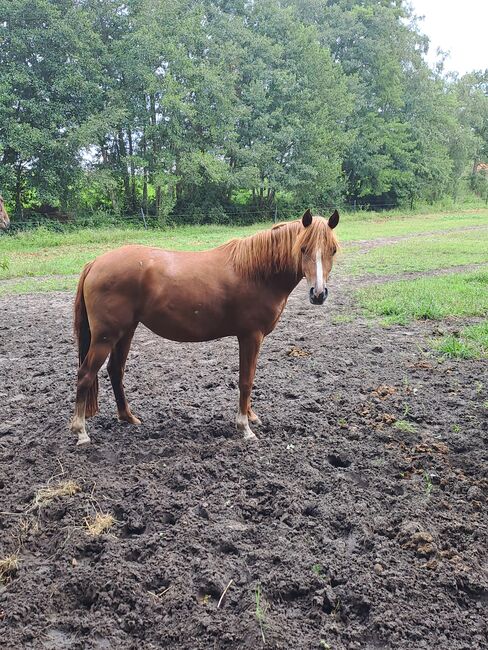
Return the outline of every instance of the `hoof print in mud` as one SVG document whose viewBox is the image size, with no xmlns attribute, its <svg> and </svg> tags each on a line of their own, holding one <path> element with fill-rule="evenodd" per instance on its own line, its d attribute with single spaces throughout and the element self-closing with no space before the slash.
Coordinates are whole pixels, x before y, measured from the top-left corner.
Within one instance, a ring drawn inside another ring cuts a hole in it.
<svg viewBox="0 0 488 650">
<path fill-rule="evenodd" d="M 339 604 L 339 598 L 334 592 L 331 586 L 326 586 L 324 589 L 319 591 L 314 598 L 314 601 L 321 607 L 322 611 L 329 615 L 337 611 Z"/>
<path fill-rule="evenodd" d="M 346 457 L 342 454 L 338 453 L 332 453 L 327 456 L 327 459 L 330 464 L 331 465 L 336 468 L 346 468 L 351 465 L 351 461 Z"/>
</svg>

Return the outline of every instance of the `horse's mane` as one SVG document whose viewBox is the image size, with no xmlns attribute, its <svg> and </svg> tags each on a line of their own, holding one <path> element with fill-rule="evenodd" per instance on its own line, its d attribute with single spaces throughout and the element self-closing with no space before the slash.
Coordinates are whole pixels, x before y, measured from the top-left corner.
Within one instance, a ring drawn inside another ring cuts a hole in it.
<svg viewBox="0 0 488 650">
<path fill-rule="evenodd" d="M 259 277 L 266 278 L 278 272 L 287 271 L 296 275 L 301 275 L 300 263 L 302 254 L 302 250 L 314 253 L 319 247 L 322 251 L 323 255 L 330 256 L 339 248 L 338 242 L 333 231 L 327 224 L 327 220 L 319 216 L 314 216 L 311 225 L 305 228 L 300 220 L 277 224 L 270 229 L 262 231 L 242 239 L 233 239 L 223 246 L 228 249 L 230 259 L 237 272 L 246 277 Z"/>
</svg>

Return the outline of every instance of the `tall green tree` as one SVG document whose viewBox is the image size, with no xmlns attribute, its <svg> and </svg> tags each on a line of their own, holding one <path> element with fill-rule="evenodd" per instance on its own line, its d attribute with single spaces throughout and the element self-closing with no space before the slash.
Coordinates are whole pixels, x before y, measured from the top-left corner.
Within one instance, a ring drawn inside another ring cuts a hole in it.
<svg viewBox="0 0 488 650">
<path fill-rule="evenodd" d="M 97 37 L 91 32 L 83 14 L 76 2 L 68 0 L 0 0 L 0 161 L 0 182 L 14 200 L 16 214 L 21 213 L 23 200 L 30 192 L 40 202 L 59 203 L 65 209 L 75 186 L 75 178 L 80 169 L 79 160 L 80 143 L 77 129 L 91 114 L 99 91 L 97 75 L 98 68 L 93 49 Z"/>
</svg>

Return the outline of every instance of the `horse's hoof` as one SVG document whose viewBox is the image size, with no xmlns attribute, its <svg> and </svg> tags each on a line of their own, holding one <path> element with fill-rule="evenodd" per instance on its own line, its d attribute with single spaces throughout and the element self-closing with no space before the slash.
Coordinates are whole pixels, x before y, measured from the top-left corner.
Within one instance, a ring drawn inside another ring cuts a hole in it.
<svg viewBox="0 0 488 650">
<path fill-rule="evenodd" d="M 252 430 L 248 428 L 248 429 L 244 431 L 244 440 L 257 440 L 257 436 L 252 432 Z"/>
<path fill-rule="evenodd" d="M 129 416 L 123 415 L 125 416 L 120 416 L 118 417 L 119 421 L 128 423 L 134 425 L 140 425 L 142 421 L 133 415 L 131 413 Z"/>
<path fill-rule="evenodd" d="M 253 414 L 249 416 L 248 415 L 248 419 L 252 424 L 259 425 L 257 426 L 262 425 L 262 421 L 258 415 L 257 414 Z"/>
<path fill-rule="evenodd" d="M 78 440 L 77 442 L 77 446 L 83 446 L 88 445 L 91 441 L 89 436 L 85 433 L 83 434 L 79 434 Z"/>
</svg>

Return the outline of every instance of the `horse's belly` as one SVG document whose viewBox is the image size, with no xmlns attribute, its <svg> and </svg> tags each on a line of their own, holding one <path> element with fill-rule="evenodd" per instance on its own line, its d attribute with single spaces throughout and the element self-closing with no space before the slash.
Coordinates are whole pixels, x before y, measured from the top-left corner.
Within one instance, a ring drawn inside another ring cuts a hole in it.
<svg viewBox="0 0 488 650">
<path fill-rule="evenodd" d="M 222 312 L 218 310 L 205 308 L 196 304 L 192 309 L 184 308 L 156 308 L 142 318 L 141 322 L 159 336 L 179 342 L 191 342 L 206 341 L 235 334 L 234 328 Z"/>
</svg>

